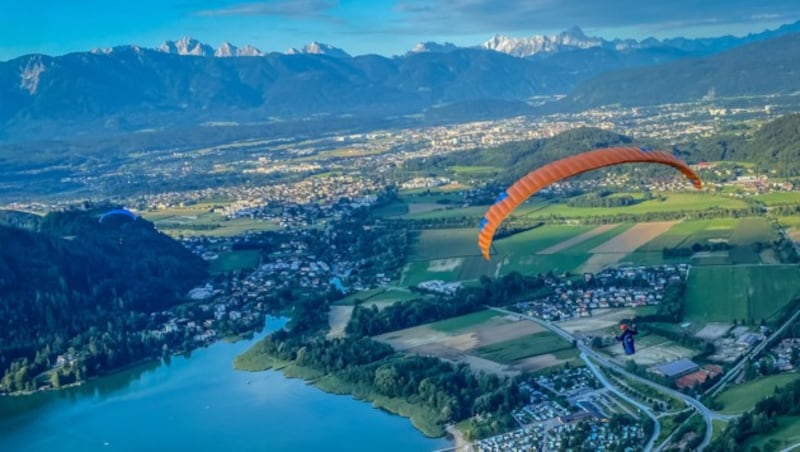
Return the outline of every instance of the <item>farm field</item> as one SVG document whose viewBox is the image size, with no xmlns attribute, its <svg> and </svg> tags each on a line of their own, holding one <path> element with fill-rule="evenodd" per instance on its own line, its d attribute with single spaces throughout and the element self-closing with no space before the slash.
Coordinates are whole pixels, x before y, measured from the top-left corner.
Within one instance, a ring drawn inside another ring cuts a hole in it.
<svg viewBox="0 0 800 452">
<path fill-rule="evenodd" d="M 383 217 L 387 218 L 403 216 L 407 214 L 423 213 L 434 211 L 441 211 L 449 208 L 462 202 L 461 197 L 457 194 L 431 190 L 430 194 L 426 192 L 422 193 L 402 192 L 398 200 L 386 205 L 380 207 L 372 211 L 371 215 L 377 217 Z M 444 214 L 445 217 L 449 215 Z"/>
<path fill-rule="evenodd" d="M 457 281 L 474 280 L 483 275 L 491 276 L 518 271 L 524 274 L 532 274 L 543 273 L 553 269 L 568 271 L 574 270 L 590 257 L 588 250 L 624 231 L 630 225 L 621 225 L 603 229 L 593 236 L 553 254 L 536 254 L 548 248 L 595 229 L 593 226 L 545 225 L 495 241 L 495 248 L 492 261 L 488 262 L 481 257 L 477 242 L 477 230 L 470 228 L 436 229 L 420 231 L 412 247 L 412 252 L 399 285 L 408 286 L 429 280 Z"/>
<path fill-rule="evenodd" d="M 467 281 L 478 280 L 482 275 L 493 276 L 496 272 L 498 263 L 488 262 L 479 256 L 471 256 L 440 259 L 435 259 L 427 261 L 413 261 L 406 264 L 399 282 L 400 287 L 414 286 L 422 282 L 432 280 L 441 280 L 446 282 Z"/>
<path fill-rule="evenodd" d="M 768 219 L 760 217 L 747 217 L 742 219 L 728 218 L 684 221 L 676 224 L 662 234 L 637 249 L 624 260 L 639 265 L 658 265 L 666 263 L 689 262 L 695 266 L 736 264 L 779 263 L 768 246 L 777 238 L 777 231 Z M 664 258 L 663 249 L 690 249 L 694 246 L 712 246 L 717 243 L 727 243 L 731 249 L 712 251 L 700 251 L 686 257 Z"/>
<path fill-rule="evenodd" d="M 552 353 L 572 348 L 572 345 L 550 331 L 543 331 L 533 334 L 512 339 L 505 341 L 479 347 L 474 350 L 477 355 L 486 359 L 503 364 L 511 364 L 520 359 Z"/>
<path fill-rule="evenodd" d="M 480 256 L 480 250 L 477 243 L 478 232 L 476 228 L 453 228 L 449 229 L 431 229 L 419 231 L 411 251 L 411 260 L 418 261 L 467 256 Z"/>
<path fill-rule="evenodd" d="M 678 248 L 682 246 L 690 246 L 696 243 L 704 244 L 722 240 L 728 240 L 735 229 L 738 219 L 730 218 L 720 218 L 718 219 L 683 221 L 675 224 L 667 231 L 640 247 L 635 251 L 655 251 L 660 252 L 665 248 Z"/>
<path fill-rule="evenodd" d="M 173 237 L 184 236 L 209 236 L 226 237 L 239 235 L 249 231 L 264 231 L 280 229 L 280 226 L 272 222 L 248 218 L 242 218 L 228 219 L 217 213 L 209 212 L 212 204 L 200 204 L 190 207 L 178 207 L 155 211 L 146 211 L 141 214 L 147 220 L 153 222 L 160 231 Z"/>
<path fill-rule="evenodd" d="M 688 278 L 686 293 L 684 319 L 698 323 L 740 321 L 744 319 L 749 322 L 767 320 L 787 303 L 800 294 L 800 267 L 793 265 L 749 265 L 735 266 L 718 266 L 693 267 Z"/>
<path fill-rule="evenodd" d="M 597 272 L 609 265 L 615 264 L 644 244 L 657 237 L 665 231 L 672 227 L 676 222 L 653 222 L 649 223 L 637 223 L 620 234 L 605 242 L 591 249 L 592 256 L 577 270 L 583 272 Z"/>
<path fill-rule="evenodd" d="M 473 369 L 487 371 L 502 375 L 516 375 L 523 371 L 532 371 L 557 365 L 575 357 L 570 344 L 553 335 L 556 340 L 550 337 L 550 333 L 534 322 L 500 314 L 492 311 L 482 311 L 433 323 L 379 335 L 374 339 L 387 343 L 402 352 L 424 355 L 431 355 L 452 361 L 468 363 Z"/>
<path fill-rule="evenodd" d="M 608 208 L 598 207 L 572 207 L 563 203 L 553 203 L 527 214 L 528 218 L 548 217 L 552 215 L 568 218 L 579 218 L 597 216 L 610 216 L 620 214 L 641 214 L 655 212 L 694 211 L 710 209 L 715 207 L 730 208 L 743 208 L 748 206 L 744 201 L 734 198 L 703 193 L 678 192 L 662 193 L 666 200 L 653 199 L 629 206 Z"/>
<path fill-rule="evenodd" d="M 800 374 L 796 373 L 785 373 L 759 378 L 753 381 L 729 387 L 717 396 L 716 400 L 721 403 L 723 407 L 720 411 L 727 414 L 736 414 L 753 408 L 758 401 L 773 394 L 775 388 L 789 384 L 800 378 Z"/>
<path fill-rule="evenodd" d="M 789 192 L 774 192 L 756 195 L 751 198 L 761 202 L 767 206 L 771 206 L 785 204 L 800 204 L 800 192 L 796 191 Z"/>
<path fill-rule="evenodd" d="M 350 294 L 341 299 L 334 302 L 333 305 L 354 305 L 358 303 L 362 303 L 367 306 L 375 304 L 381 307 L 396 302 L 400 302 L 422 297 L 420 294 L 412 292 L 408 289 L 396 287 L 383 287 L 362 291 L 358 291 Z"/>
<path fill-rule="evenodd" d="M 483 323 L 491 319 L 502 316 L 502 314 L 492 310 L 489 309 L 439 321 L 429 324 L 430 327 L 435 330 L 447 333 L 451 333 Z"/>
</svg>

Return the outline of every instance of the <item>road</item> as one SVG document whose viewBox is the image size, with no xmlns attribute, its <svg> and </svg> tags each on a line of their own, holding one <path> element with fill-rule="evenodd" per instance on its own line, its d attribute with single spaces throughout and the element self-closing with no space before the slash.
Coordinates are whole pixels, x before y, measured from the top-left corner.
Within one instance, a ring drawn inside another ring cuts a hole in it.
<svg viewBox="0 0 800 452">
<path fill-rule="evenodd" d="M 622 374 L 627 378 L 649 386 L 657 390 L 683 401 L 694 408 L 704 419 L 706 426 L 705 436 L 697 449 L 701 451 L 710 443 L 713 432 L 712 419 L 727 421 L 737 416 L 725 415 L 712 411 L 696 399 L 680 392 L 664 386 L 629 372 L 617 364 L 578 341 L 569 333 L 557 326 L 551 323 L 538 318 L 496 307 L 490 307 L 496 311 L 511 315 L 515 315 L 537 323 L 570 342 L 575 342 L 579 350 L 584 354 L 592 358 L 601 365 Z"/>
<path fill-rule="evenodd" d="M 620 391 L 606 379 L 605 375 L 600 372 L 592 361 L 588 357 L 586 353 L 581 353 L 580 357 L 602 385 L 619 397 L 638 408 L 648 416 L 654 422 L 654 428 L 650 438 L 644 449 L 647 451 L 652 450 L 654 444 L 660 434 L 660 424 L 656 416 L 649 408 L 630 397 Z"/>
<path fill-rule="evenodd" d="M 771 343 L 782 334 L 785 329 L 795 321 L 800 314 L 800 310 L 798 310 L 771 335 L 756 346 L 750 351 L 713 386 L 706 392 L 707 396 L 712 397 L 722 390 L 729 381 L 739 373 L 745 364 L 760 353 Z"/>
</svg>

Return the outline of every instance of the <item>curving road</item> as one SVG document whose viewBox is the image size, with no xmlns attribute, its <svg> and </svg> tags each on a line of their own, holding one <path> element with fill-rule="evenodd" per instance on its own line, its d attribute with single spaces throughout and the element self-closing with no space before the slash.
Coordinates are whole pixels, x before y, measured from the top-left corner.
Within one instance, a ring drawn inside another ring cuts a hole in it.
<svg viewBox="0 0 800 452">
<path fill-rule="evenodd" d="M 624 400 L 640 409 L 643 412 L 653 421 L 654 427 L 653 431 L 649 440 L 645 447 L 646 451 L 652 450 L 654 444 L 660 434 L 661 426 L 656 416 L 649 408 L 630 397 L 620 391 L 612 384 L 605 377 L 588 357 L 585 353 L 581 353 L 580 357 L 595 376 L 606 388 Z"/>
<path fill-rule="evenodd" d="M 711 410 L 698 400 L 692 397 L 629 372 L 622 367 L 578 341 L 569 333 L 551 323 L 538 318 L 496 307 L 489 307 L 496 311 L 511 315 L 515 315 L 537 323 L 570 342 L 575 342 L 581 353 L 596 360 L 599 364 L 622 374 L 627 378 L 649 386 L 680 400 L 694 408 L 704 419 L 706 426 L 705 436 L 697 449 L 701 451 L 710 443 L 713 432 L 712 419 L 727 421 L 737 416 L 720 414 Z"/>
</svg>

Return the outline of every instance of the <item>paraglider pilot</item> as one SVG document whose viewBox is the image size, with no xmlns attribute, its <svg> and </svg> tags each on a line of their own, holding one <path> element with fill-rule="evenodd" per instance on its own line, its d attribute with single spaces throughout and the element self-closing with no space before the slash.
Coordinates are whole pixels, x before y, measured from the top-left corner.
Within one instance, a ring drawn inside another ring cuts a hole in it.
<svg viewBox="0 0 800 452">
<path fill-rule="evenodd" d="M 616 336 L 616 339 L 622 343 L 623 348 L 626 355 L 633 355 L 635 352 L 634 339 L 634 335 L 638 334 L 638 332 L 635 325 L 628 326 L 628 325 L 624 323 L 620 325 L 620 334 Z"/>
</svg>

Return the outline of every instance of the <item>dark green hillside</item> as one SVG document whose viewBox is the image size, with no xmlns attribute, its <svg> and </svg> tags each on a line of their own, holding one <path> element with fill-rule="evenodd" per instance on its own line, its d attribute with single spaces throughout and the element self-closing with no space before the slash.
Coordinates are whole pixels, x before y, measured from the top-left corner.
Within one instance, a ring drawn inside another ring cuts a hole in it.
<svg viewBox="0 0 800 452">
<path fill-rule="evenodd" d="M 580 84 L 572 91 L 562 105 L 569 108 L 580 109 L 617 104 L 625 106 L 652 105 L 667 103 L 697 101 L 710 94 L 722 97 L 730 97 L 767 94 L 790 93 L 800 89 L 800 61 L 797 57 L 800 52 L 800 34 L 793 34 L 766 41 L 750 44 L 706 58 L 689 59 L 653 66 L 607 73 Z"/>
<path fill-rule="evenodd" d="M 0 369 L 0 374 L 15 374 L 2 380 L 0 391 L 25 389 L 30 376 L 46 370 L 55 363 L 56 356 L 72 350 L 74 355 L 82 355 L 84 347 L 89 345 L 82 377 L 119 366 L 151 352 L 143 336 L 125 334 L 147 326 L 150 312 L 165 310 L 182 301 L 188 290 L 202 282 L 208 273 L 206 263 L 173 240 L 155 230 L 152 224 L 140 218 L 135 221 L 123 216 L 108 217 L 101 224 L 98 220 L 100 212 L 70 211 L 50 214 L 43 219 L 39 233 L 0 225 Z"/>
<path fill-rule="evenodd" d="M 633 145 L 631 138 L 601 129 L 582 127 L 564 132 L 552 138 L 524 141 L 510 143 L 494 148 L 481 148 L 451 153 L 446 155 L 412 160 L 406 163 L 406 169 L 417 171 L 444 170 L 453 166 L 489 166 L 504 169 L 498 181 L 502 183 L 510 183 L 538 166 L 575 154 L 602 147 Z"/>
<path fill-rule="evenodd" d="M 800 114 L 792 114 L 777 119 L 763 125 L 749 137 L 745 136 L 743 132 L 722 134 L 693 143 L 678 146 L 678 152 L 694 161 L 715 161 L 726 160 L 756 163 L 761 170 L 776 169 L 778 176 L 795 176 L 800 175 Z"/>
</svg>

